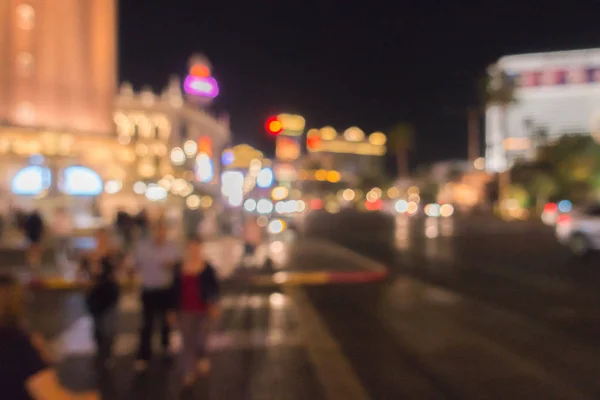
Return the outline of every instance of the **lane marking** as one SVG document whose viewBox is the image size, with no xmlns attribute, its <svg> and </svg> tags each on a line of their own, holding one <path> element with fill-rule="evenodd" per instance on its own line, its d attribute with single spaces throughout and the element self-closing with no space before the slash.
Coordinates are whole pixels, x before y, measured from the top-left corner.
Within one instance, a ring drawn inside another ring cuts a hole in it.
<svg viewBox="0 0 600 400">
<path fill-rule="evenodd" d="M 312 363 L 316 370 L 318 378 L 325 389 L 326 397 L 330 400 L 369 400 L 370 396 L 353 369 L 350 362 L 343 353 L 340 347 L 326 327 L 318 313 L 308 299 L 304 291 L 295 287 L 285 287 L 284 292 L 294 301 L 300 324 L 301 333 L 305 341 L 305 345 Z"/>
</svg>

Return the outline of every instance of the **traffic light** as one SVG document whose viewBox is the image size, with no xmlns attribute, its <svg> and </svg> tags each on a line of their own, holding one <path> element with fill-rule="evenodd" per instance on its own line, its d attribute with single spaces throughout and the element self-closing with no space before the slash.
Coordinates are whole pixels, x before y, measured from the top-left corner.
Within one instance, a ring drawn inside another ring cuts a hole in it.
<svg viewBox="0 0 600 400">
<path fill-rule="evenodd" d="M 277 117 L 270 117 L 267 121 L 265 126 L 268 133 L 269 133 L 273 135 L 279 135 L 283 130 L 283 124 L 279 121 Z"/>
</svg>

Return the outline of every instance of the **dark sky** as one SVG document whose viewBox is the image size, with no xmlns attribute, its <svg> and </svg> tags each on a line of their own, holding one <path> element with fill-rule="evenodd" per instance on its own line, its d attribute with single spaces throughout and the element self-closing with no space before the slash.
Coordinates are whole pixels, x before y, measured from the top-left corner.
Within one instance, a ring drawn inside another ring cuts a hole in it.
<svg viewBox="0 0 600 400">
<path fill-rule="evenodd" d="M 147 83 L 157 90 L 165 85 L 170 74 L 185 75 L 188 57 L 195 52 L 205 53 L 212 61 L 214 75 L 220 83 L 221 93 L 214 106 L 216 110 L 230 112 L 235 142 L 248 142 L 268 151 L 273 145 L 264 132 L 263 123 L 269 115 L 285 112 L 299 113 L 306 117 L 308 127 L 331 125 L 340 131 L 354 124 L 369 133 L 375 130 L 385 131 L 396 122 L 407 121 L 415 125 L 418 138 L 412 164 L 466 157 L 466 123 L 463 110 L 475 101 L 475 79 L 484 73 L 486 66 L 504 54 L 600 46 L 600 3 L 589 1 L 529 1 L 488 1 L 484 2 L 392 0 L 385 2 L 314 0 L 220 0 L 212 1 L 190 0 L 120 0 L 120 77 L 133 83 L 136 89 Z"/>
</svg>

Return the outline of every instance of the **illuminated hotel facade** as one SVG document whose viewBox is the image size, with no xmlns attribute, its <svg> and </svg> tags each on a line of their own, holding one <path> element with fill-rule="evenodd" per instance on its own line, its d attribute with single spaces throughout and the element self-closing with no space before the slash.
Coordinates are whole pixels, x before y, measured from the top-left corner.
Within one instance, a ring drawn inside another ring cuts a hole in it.
<svg viewBox="0 0 600 400">
<path fill-rule="evenodd" d="M 489 106 L 486 113 L 486 168 L 493 172 L 499 172 L 509 168 L 517 159 L 529 159 L 535 156 L 535 148 L 547 142 L 551 142 L 566 134 L 589 134 L 596 135 L 600 130 L 600 49 L 591 49 L 507 56 L 503 57 L 494 65 L 496 71 L 503 71 L 515 84 L 515 101 L 504 108 L 498 105 Z"/>
<path fill-rule="evenodd" d="M 0 0 L 0 128 L 0 198 L 3 202 L 40 208 L 44 212 L 60 205 L 85 214 L 93 207 L 105 218 L 111 218 L 117 208 L 124 207 L 133 212 L 150 204 L 165 204 L 173 198 L 190 205 L 190 209 L 209 208 L 214 194 L 218 194 L 220 153 L 229 140 L 228 120 L 213 117 L 205 109 L 219 92 L 212 77 L 197 77 L 191 72 L 183 86 L 190 89 L 182 94 L 180 82 L 173 78 L 163 93 L 156 95 L 147 89 L 136 93 L 125 83 L 117 95 L 116 16 L 117 0 Z M 201 73 L 210 72 L 206 64 L 199 68 Z M 203 93 L 207 81 L 211 86 L 211 92 Z"/>
</svg>

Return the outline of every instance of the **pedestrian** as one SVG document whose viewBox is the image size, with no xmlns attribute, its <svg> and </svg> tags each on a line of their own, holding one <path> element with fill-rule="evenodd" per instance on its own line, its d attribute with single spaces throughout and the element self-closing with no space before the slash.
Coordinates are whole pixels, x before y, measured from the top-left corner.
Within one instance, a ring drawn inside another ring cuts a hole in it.
<svg viewBox="0 0 600 400">
<path fill-rule="evenodd" d="M 24 231 L 29 243 L 27 258 L 29 266 L 35 268 L 39 268 L 41 264 L 42 252 L 41 243 L 44 231 L 44 223 L 40 214 L 37 210 L 33 210 L 25 220 Z"/>
<path fill-rule="evenodd" d="M 122 243 L 123 251 L 124 253 L 128 253 L 131 250 L 133 242 L 133 238 L 134 222 L 132 216 L 122 209 L 120 209 L 117 213 L 115 222 L 116 228 L 120 235 Z"/>
<path fill-rule="evenodd" d="M 70 256 L 71 242 L 71 238 L 73 234 L 73 223 L 71 217 L 67 212 L 65 208 L 61 207 L 57 209 L 52 222 L 52 228 L 55 244 L 55 257 L 57 266 L 65 267 L 67 264 Z"/>
<path fill-rule="evenodd" d="M 171 302 L 171 289 L 173 277 L 173 268 L 176 261 L 180 256 L 178 247 L 167 239 L 167 227 L 164 223 L 160 223 L 155 226 L 152 237 L 141 240 L 138 244 L 134 258 L 135 266 L 139 273 L 141 279 L 142 321 L 140 336 L 139 348 L 135 365 L 136 370 L 141 371 L 145 370 L 152 355 L 151 338 L 157 319 L 161 329 L 161 342 L 165 354 L 169 352 L 170 332 L 166 314 Z"/>
<path fill-rule="evenodd" d="M 2 399 L 19 400 L 96 400 L 100 398 L 97 393 L 74 394 L 59 383 L 56 371 L 52 366 L 43 338 L 39 335 L 30 334 L 24 327 L 24 310 L 23 289 L 14 278 L 8 275 L 0 275 L 0 390 Z"/>
<path fill-rule="evenodd" d="M 110 247 L 108 231 L 101 229 L 95 233 L 96 245 L 94 250 L 82 258 L 81 265 L 83 270 L 88 274 L 91 286 L 86 298 L 86 304 L 93 319 L 93 335 L 97 349 L 97 359 L 100 365 L 110 368 L 114 365 L 112 350 L 117 326 L 117 309 L 120 289 L 116 276 L 119 262 L 118 253 Z"/>
<path fill-rule="evenodd" d="M 219 295 L 219 286 L 214 268 L 204 259 L 202 251 L 202 242 L 198 236 L 193 236 L 187 242 L 183 259 L 177 262 L 174 267 L 174 276 L 172 290 L 172 308 L 169 312 L 169 322 L 178 327 L 181 333 L 183 346 L 180 356 L 185 385 L 191 385 L 199 374 L 204 375 L 210 371 L 210 362 L 207 356 L 206 346 L 209 318 L 214 318 L 218 313 L 217 303 Z"/>
</svg>

